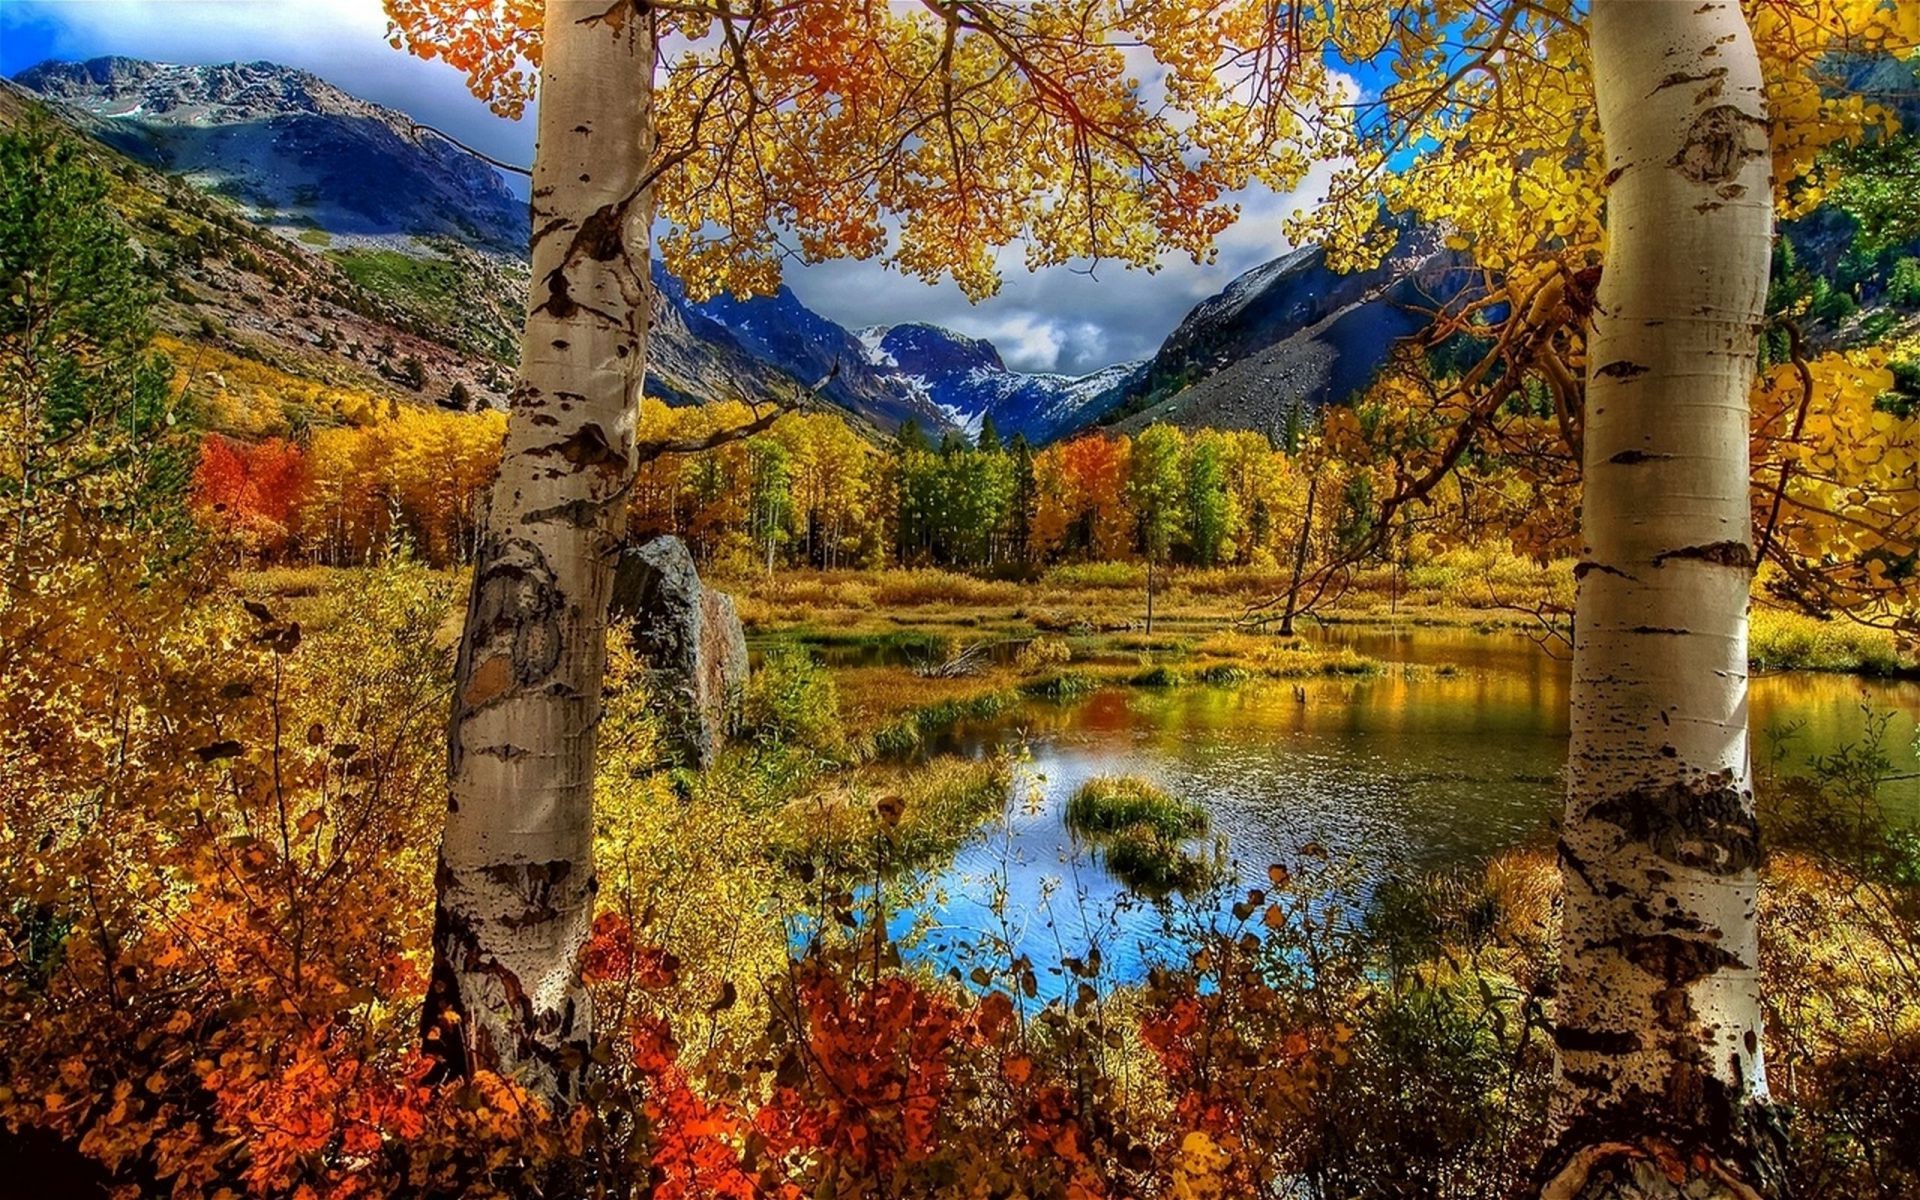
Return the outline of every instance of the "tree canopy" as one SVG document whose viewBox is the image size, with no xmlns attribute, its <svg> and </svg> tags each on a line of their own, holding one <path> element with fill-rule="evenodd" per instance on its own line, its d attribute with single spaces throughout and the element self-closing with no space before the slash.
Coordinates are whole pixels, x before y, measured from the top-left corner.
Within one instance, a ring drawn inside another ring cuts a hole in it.
<svg viewBox="0 0 1920 1200">
<path fill-rule="evenodd" d="M 1151 267 L 1168 250 L 1202 260 L 1236 213 L 1230 194 L 1257 179 L 1283 189 L 1305 173 L 1311 122 L 1334 97 L 1332 76 L 1320 55 L 1307 52 L 1320 20 L 1294 13 L 1302 32 L 1285 40 L 1268 3 L 1133 4 L 1117 0 L 929 0 L 917 5 L 722 0 L 647 6 L 663 27 L 658 72 L 657 212 L 668 227 L 659 248 L 693 294 L 769 292 L 785 259 L 876 258 L 929 281 L 949 275 L 976 300 L 997 290 L 1003 249 L 1021 242 L 1028 269 L 1087 259 Z M 394 43 L 462 68 L 475 95 L 513 116 L 531 99 L 541 54 L 538 3 L 472 4 L 441 0 L 388 0 Z"/>
</svg>

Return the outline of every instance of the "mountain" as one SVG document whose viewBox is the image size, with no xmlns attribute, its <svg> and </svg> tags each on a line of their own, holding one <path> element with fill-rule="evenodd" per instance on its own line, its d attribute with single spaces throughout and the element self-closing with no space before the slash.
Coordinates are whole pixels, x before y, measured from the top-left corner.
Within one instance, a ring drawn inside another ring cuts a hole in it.
<svg viewBox="0 0 1920 1200">
<path fill-rule="evenodd" d="M 261 223 L 277 229 L 321 229 L 337 237 L 396 243 L 408 236 L 455 238 L 477 249 L 516 257 L 526 252 L 528 211 L 493 167 L 394 110 L 353 97 L 311 73 L 264 62 L 185 66 L 108 56 L 83 62 L 47 62 L 20 72 L 15 82 L 90 118 L 87 131 L 138 161 L 234 200 Z"/>
<path fill-rule="evenodd" d="M 1190 311 L 1153 357 L 1130 372 L 1113 390 L 1089 404 L 1089 412 L 1102 424 L 1133 431 L 1159 420 L 1183 425 L 1256 430 L 1276 436 L 1289 408 L 1341 402 L 1365 386 L 1397 341 L 1426 327 L 1429 312 L 1470 284 L 1472 275 L 1464 256 L 1445 248 L 1435 230 L 1405 229 L 1394 252 L 1375 269 L 1345 275 L 1328 268 L 1324 249 L 1304 246 L 1254 268 Z"/>
<path fill-rule="evenodd" d="M 908 323 L 889 327 L 877 326 L 859 332 L 871 362 L 903 379 L 928 399 L 950 421 L 970 434 L 977 433 L 988 416 L 1002 436 L 1021 434 L 1036 445 L 1052 440 L 1097 414 L 1094 407 L 1139 365 L 1125 362 L 1082 377 L 1048 373 L 1025 373 L 1008 370 L 994 344 L 927 323 Z"/>
<path fill-rule="evenodd" d="M 510 366 L 525 292 L 526 209 L 494 168 L 403 114 L 350 95 L 311 73 L 264 62 L 187 66 L 116 57 L 40 64 L 17 75 L 16 82 L 56 105 L 70 122 L 142 164 L 231 201 L 244 216 L 341 269 L 371 305 L 385 307 L 429 340 Z M 648 392 L 672 403 L 798 395 L 819 385 L 822 399 L 881 431 L 910 418 L 931 429 L 975 426 L 988 411 L 1002 430 L 1042 440 L 1082 422 L 1081 406 L 1107 391 L 1118 374 L 1112 369 L 1084 379 L 1009 372 L 985 342 L 990 364 L 977 371 L 945 369 L 927 352 L 906 368 L 873 355 L 856 335 L 805 306 L 790 290 L 744 300 L 723 295 L 697 304 L 656 262 Z M 489 368 L 464 385 L 492 404 L 503 402 L 504 374 Z M 911 340 L 972 342 L 927 325 L 898 332 L 897 350 Z"/>
<path fill-rule="evenodd" d="M 83 155 L 112 180 L 111 198 L 163 289 L 156 316 L 163 345 L 173 355 L 184 379 L 217 415 L 232 408 L 225 393 L 248 393 L 285 417 L 271 432 L 325 416 L 341 402 L 431 403 L 451 398 L 503 401 L 509 374 L 499 359 L 495 324 L 509 326 L 500 298 L 524 286 L 524 274 L 460 247 L 462 268 L 373 249 L 334 255 L 263 229 L 234 203 L 146 166 L 90 137 L 76 138 Z M 0 78 L 0 127 L 15 128 L 53 118 L 84 130 L 93 119 Z"/>
<path fill-rule="evenodd" d="M 245 244 L 235 261 L 181 249 L 170 236 L 156 245 L 178 305 L 168 323 L 187 338 L 216 338 L 224 351 L 268 362 L 298 377 L 344 383 L 366 390 L 445 396 L 457 385 L 478 402 L 504 406 L 525 303 L 528 211 L 495 169 L 399 112 L 355 98 L 310 73 L 269 63 L 185 66 L 103 57 L 79 63 L 47 62 L 21 72 L 13 81 L 64 121 L 126 157 L 113 170 L 153 196 L 152 207 L 191 210 Z M 827 372 L 787 340 L 743 338 L 687 302 L 682 288 L 656 267 L 647 392 L 674 404 L 800 397 Z M 859 344 L 840 329 L 840 355 L 854 373 L 829 385 L 825 398 L 860 423 L 890 429 L 906 414 L 937 425 L 940 417 L 904 385 L 863 377 Z M 814 334 L 833 325 L 790 300 L 776 317 Z"/>
<path fill-rule="evenodd" d="M 526 296 L 527 210 L 495 168 L 403 114 L 349 95 L 313 74 L 265 62 L 189 66 L 102 57 L 81 63 L 46 62 L 15 77 L 61 119 L 95 138 L 133 194 L 129 218 L 161 267 L 170 296 L 163 323 L 176 338 L 319 385 L 351 387 L 393 400 L 505 404 Z M 1319 249 L 1298 250 L 1254 269 L 1193 310 L 1148 362 L 1117 365 L 1084 377 L 1010 371 L 992 343 L 919 322 L 852 332 L 808 308 L 788 289 L 745 300 L 724 296 L 697 302 L 656 262 L 647 392 L 672 404 L 797 398 L 812 392 L 868 429 L 885 433 L 910 418 L 931 430 L 976 430 L 989 415 L 1004 437 L 1020 433 L 1037 444 L 1101 423 L 1131 429 L 1156 421 L 1274 430 L 1287 407 L 1338 401 L 1365 384 L 1393 341 L 1425 324 L 1417 308 L 1462 287 L 1464 271 L 1430 236 L 1412 232 L 1382 269 L 1350 276 L 1330 271 Z M 24 92 L 0 88 L 0 118 L 21 119 Z"/>
<path fill-rule="evenodd" d="M 783 284 L 774 295 L 742 299 L 723 293 L 700 303 L 691 302 L 678 282 L 655 262 L 654 277 L 659 290 L 674 306 L 723 330 L 755 357 L 820 390 L 828 401 L 861 414 L 889 431 L 909 417 L 924 426 L 945 427 L 947 420 L 908 380 L 871 362 L 861 342 L 843 327 L 808 308 Z"/>
</svg>

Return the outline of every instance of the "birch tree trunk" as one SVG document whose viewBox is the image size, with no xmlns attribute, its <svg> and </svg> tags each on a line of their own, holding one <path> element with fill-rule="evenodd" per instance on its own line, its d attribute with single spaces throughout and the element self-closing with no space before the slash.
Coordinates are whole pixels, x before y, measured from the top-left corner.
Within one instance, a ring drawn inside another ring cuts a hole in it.
<svg viewBox="0 0 1920 1200">
<path fill-rule="evenodd" d="M 1564 1135 L 1549 1196 L 1749 1196 L 1774 1192 L 1779 1148 L 1766 1099 L 1755 921 L 1758 845 L 1749 770 L 1746 612 L 1752 551 L 1748 494 L 1748 401 L 1768 274 L 1771 227 L 1770 145 L 1760 66 L 1739 5 L 1731 0 L 1593 1 L 1590 28 L 1596 90 L 1609 165 L 1608 246 L 1590 344 L 1584 444 L 1583 560 L 1579 565 L 1569 793 L 1560 857 L 1566 895 L 1557 1024 L 1556 1124 Z M 1683 1193 L 1646 1155 L 1670 1146 L 1696 1177 Z"/>
<path fill-rule="evenodd" d="M 451 1071 L 508 1073 L 557 1106 L 577 1099 L 592 1025 L 578 961 L 594 915 L 592 786 L 613 558 L 624 530 L 648 323 L 650 193 L 642 184 L 652 157 L 653 29 L 643 6 L 602 0 L 547 0 L 533 189 L 532 288 L 500 472 L 488 501 L 456 671 L 449 739 L 449 804 L 436 884 L 435 963 L 423 1018 L 424 1044 Z"/>
</svg>

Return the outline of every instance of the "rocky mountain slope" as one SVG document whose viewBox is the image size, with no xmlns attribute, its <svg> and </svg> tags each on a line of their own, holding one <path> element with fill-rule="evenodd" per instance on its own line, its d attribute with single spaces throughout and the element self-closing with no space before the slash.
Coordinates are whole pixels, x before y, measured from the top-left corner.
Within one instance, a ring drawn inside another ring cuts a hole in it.
<svg viewBox="0 0 1920 1200">
<path fill-rule="evenodd" d="M 1427 314 L 1470 283 L 1464 258 L 1445 249 L 1432 231 L 1410 230 L 1384 264 L 1370 271 L 1344 275 L 1329 268 L 1320 247 L 1301 247 L 1249 271 L 1191 311 L 1150 360 L 1135 369 L 1096 405 L 1102 423 L 1133 431 L 1155 421 L 1277 433 L 1289 408 L 1341 402 L 1365 386 L 1397 340 L 1418 332 L 1430 320 Z"/>
<path fill-rule="evenodd" d="M 1002 436 L 1022 435 L 1037 445 L 1058 437 L 1090 419 L 1139 364 L 1125 362 L 1082 377 L 1045 373 L 1026 373 L 1008 370 L 991 341 L 972 338 L 930 323 L 912 323 L 862 330 L 859 336 L 872 363 L 904 379 L 936 406 L 947 419 L 969 434 L 977 434 L 988 416 Z"/>
<path fill-rule="evenodd" d="M 496 169 L 398 112 L 353 97 L 312 74 L 268 63 L 179 66 L 118 57 L 31 67 L 0 98 L 0 119 L 20 120 L 28 94 L 103 145 L 170 288 L 168 327 L 181 339 L 320 383 L 337 383 L 404 401 L 504 404 L 526 289 L 526 208 Z M 1078 377 L 1009 371 L 993 344 L 920 322 L 852 332 L 808 308 L 790 291 L 744 300 L 723 296 L 697 303 L 658 264 L 647 391 L 672 403 L 793 398 L 819 387 L 821 399 L 879 433 L 911 418 L 926 428 L 976 430 L 989 415 L 1002 435 L 1044 442 L 1101 422 L 1133 429 L 1155 420 L 1273 430 L 1288 406 L 1339 401 L 1364 384 L 1393 341 L 1423 324 L 1419 309 L 1461 285 L 1456 263 L 1429 238 L 1412 237 L 1381 270 L 1345 277 L 1329 270 L 1317 249 L 1299 250 L 1256 268 L 1192 311 L 1151 359 Z"/>
<path fill-rule="evenodd" d="M 47 62 L 16 75 L 19 84 L 86 116 L 88 132 L 139 161 L 235 201 L 260 223 L 279 230 L 322 229 L 337 238 L 404 243 L 407 236 L 452 237 L 476 249 L 516 257 L 525 253 L 527 208 L 491 166 L 395 111 L 354 97 L 310 73 L 264 62 L 185 66 L 108 56 L 83 62 Z"/>
<path fill-rule="evenodd" d="M 738 299 L 724 293 L 699 303 L 690 302 L 680 284 L 655 262 L 654 277 L 661 295 L 690 320 L 709 326 L 742 347 L 750 355 L 811 386 L 818 385 L 824 398 L 847 410 L 859 413 L 889 432 L 909 417 L 924 426 L 944 428 L 948 419 L 911 382 L 872 363 L 858 339 L 845 328 L 806 307 L 785 285 L 775 295 Z"/>
<path fill-rule="evenodd" d="M 477 312 L 508 272 L 462 248 L 475 265 L 473 271 L 434 273 L 397 301 L 383 284 L 392 259 L 417 272 L 422 264 L 387 251 L 356 259 L 328 255 L 260 228 L 231 202 L 154 170 L 99 142 L 81 139 L 86 154 L 112 181 L 112 198 L 164 290 L 158 316 L 162 336 L 202 399 L 217 403 L 222 379 L 245 372 L 307 402 L 324 394 L 399 403 L 443 401 L 462 393 L 476 403 L 504 395 L 508 375 L 500 362 L 476 350 L 471 328 L 435 318 L 427 309 L 439 306 Z M 86 125 L 84 114 L 46 103 L 14 83 L 0 80 L 0 126 L 15 128 L 53 120 Z M 431 304 L 420 298 L 429 285 L 444 294 Z"/>
<path fill-rule="evenodd" d="M 309 73 L 267 63 L 189 67 L 105 57 L 81 63 L 44 63 L 19 74 L 9 100 L 17 119 L 31 99 L 114 152 L 115 172 L 149 198 L 136 207 L 196 213 L 246 243 L 242 261 L 180 253 L 170 238 L 155 246 L 178 306 L 169 321 L 187 339 L 218 339 L 224 349 L 309 379 L 348 380 L 367 390 L 396 390 L 401 399 L 445 399 L 456 392 L 475 403 L 504 404 L 524 305 L 527 210 L 495 169 L 396 112 L 352 97 Z M 823 396 L 860 423 L 890 430 L 906 414 L 937 425 L 940 416 L 907 385 L 870 377 L 857 341 L 787 297 L 771 299 L 775 320 L 795 327 L 786 337 L 740 336 L 689 303 L 679 285 L 657 269 L 647 392 L 675 404 L 737 398 L 760 401 L 801 396 L 827 375 L 834 356 L 819 328 L 840 332 L 842 369 Z M 263 287 L 248 280 L 252 260 L 270 265 Z M 795 352 L 807 340 L 820 346 L 811 356 Z"/>
</svg>

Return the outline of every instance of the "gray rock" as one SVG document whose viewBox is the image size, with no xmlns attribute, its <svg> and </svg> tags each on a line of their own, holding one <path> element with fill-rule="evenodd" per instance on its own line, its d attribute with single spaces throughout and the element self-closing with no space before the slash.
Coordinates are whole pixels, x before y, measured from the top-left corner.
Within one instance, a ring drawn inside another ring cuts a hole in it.
<svg viewBox="0 0 1920 1200">
<path fill-rule="evenodd" d="M 731 596 L 702 584 L 689 552 L 678 537 L 664 536 L 622 551 L 616 570 L 609 613 L 614 620 L 632 620 L 632 641 L 647 670 L 647 682 L 668 752 L 679 764 L 704 769 L 735 727 L 748 674 L 748 656 L 744 631 Z"/>
</svg>

